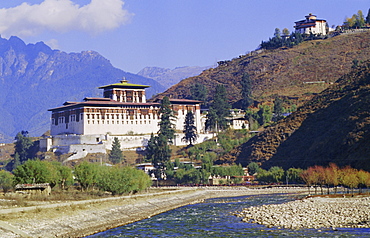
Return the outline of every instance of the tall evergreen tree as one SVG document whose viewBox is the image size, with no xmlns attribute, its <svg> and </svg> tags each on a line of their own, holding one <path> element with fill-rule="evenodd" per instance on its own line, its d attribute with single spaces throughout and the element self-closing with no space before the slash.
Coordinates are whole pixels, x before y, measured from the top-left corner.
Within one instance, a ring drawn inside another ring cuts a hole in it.
<svg viewBox="0 0 370 238">
<path fill-rule="evenodd" d="M 197 133 L 197 129 L 195 125 L 194 119 L 194 115 L 192 111 L 188 111 L 185 118 L 184 127 L 183 133 L 185 134 L 182 140 L 191 145 L 195 142 L 198 136 Z"/>
<path fill-rule="evenodd" d="M 167 138 L 163 135 L 161 134 L 156 137 L 156 152 L 153 157 L 153 162 L 154 166 L 156 169 L 156 176 L 157 178 L 161 178 L 161 176 L 165 168 L 166 163 L 170 160 L 171 154 L 171 150 L 169 146 Z"/>
<path fill-rule="evenodd" d="M 369 8 L 368 13 L 366 17 L 365 23 L 368 24 L 370 24 L 370 10 Z"/>
<path fill-rule="evenodd" d="M 28 133 L 27 131 L 18 132 L 15 138 L 16 140 L 15 145 L 15 149 L 14 158 L 17 158 L 16 154 L 17 155 L 18 153 L 19 163 L 22 164 L 29 159 L 33 159 L 32 158 L 33 155 L 31 150 L 33 145 L 32 139 L 28 137 Z"/>
<path fill-rule="evenodd" d="M 145 161 L 149 162 L 153 162 L 153 159 L 156 148 L 156 139 L 154 135 L 152 134 L 154 133 L 152 133 L 147 145 L 146 150 Z"/>
<path fill-rule="evenodd" d="M 159 136 L 153 136 L 153 134 L 148 142 L 148 144 L 146 154 L 146 160 L 152 162 L 156 170 L 155 171 L 155 175 L 157 179 L 160 179 L 163 172 L 165 168 L 165 166 L 170 159 L 171 155 L 171 150 L 169 146 L 167 138 L 162 134 L 157 135 Z"/>
<path fill-rule="evenodd" d="M 112 163 L 117 164 L 124 160 L 124 156 L 122 152 L 120 143 L 117 137 L 114 137 L 114 139 L 112 145 L 112 149 L 109 154 L 109 159 Z"/>
<path fill-rule="evenodd" d="M 249 106 L 253 103 L 253 100 L 251 99 L 252 91 L 252 87 L 250 78 L 248 73 L 245 73 L 242 78 L 241 82 L 241 86 L 242 104 L 242 108 L 243 110 L 247 110 Z"/>
<path fill-rule="evenodd" d="M 274 102 L 274 112 L 276 119 L 276 120 L 280 120 L 283 116 L 284 109 L 283 106 L 283 102 L 281 98 L 277 97 L 276 98 Z"/>
<path fill-rule="evenodd" d="M 160 179 L 163 172 L 166 164 L 169 160 L 171 156 L 171 150 L 168 144 L 172 144 L 175 136 L 175 126 L 173 122 L 174 117 L 173 111 L 171 107 L 170 101 L 168 97 L 163 97 L 161 104 L 161 110 L 160 108 L 161 119 L 158 124 L 160 128 L 158 132 L 158 136 L 152 136 L 148 142 L 146 160 L 151 161 L 156 169 L 155 176 L 156 174 L 157 179 Z"/>
<path fill-rule="evenodd" d="M 158 124 L 160 128 L 158 132 L 158 135 L 163 135 L 167 140 L 171 145 L 175 136 L 175 126 L 173 122 L 173 121 L 175 117 L 172 109 L 171 108 L 170 100 L 166 95 L 162 100 L 160 109 L 161 119 L 159 123 Z"/>
<path fill-rule="evenodd" d="M 207 117 L 205 123 L 205 129 L 209 131 L 216 130 L 218 129 L 216 128 L 217 122 L 217 115 L 215 110 L 211 107 L 208 112 Z"/>
<path fill-rule="evenodd" d="M 209 112 L 207 115 L 206 125 L 206 129 L 210 129 L 223 130 L 227 128 L 228 127 L 227 118 L 230 115 L 230 111 L 229 111 L 231 107 L 228 102 L 226 94 L 226 90 L 224 86 L 220 84 L 216 86 L 216 92 L 215 90 L 214 100 L 211 105 L 210 108 Z"/>
</svg>

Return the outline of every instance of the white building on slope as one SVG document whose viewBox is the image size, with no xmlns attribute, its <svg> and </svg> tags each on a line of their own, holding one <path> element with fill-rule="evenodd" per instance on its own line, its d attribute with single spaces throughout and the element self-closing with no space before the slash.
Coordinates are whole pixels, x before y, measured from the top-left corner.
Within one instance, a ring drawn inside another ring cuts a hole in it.
<svg viewBox="0 0 370 238">
<path fill-rule="evenodd" d="M 327 21 L 323 19 L 317 19 L 317 16 L 310 13 L 309 15 L 305 16 L 305 18 L 306 19 L 295 22 L 296 25 L 294 27 L 296 32 L 298 32 L 302 34 L 311 34 L 311 33 L 315 35 L 318 34 L 326 35 L 327 33 L 326 24 L 327 26 Z"/>
</svg>

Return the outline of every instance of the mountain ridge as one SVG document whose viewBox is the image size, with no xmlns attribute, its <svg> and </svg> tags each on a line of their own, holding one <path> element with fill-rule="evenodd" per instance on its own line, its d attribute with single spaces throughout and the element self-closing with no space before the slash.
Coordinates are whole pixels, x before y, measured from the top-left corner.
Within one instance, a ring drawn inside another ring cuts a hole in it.
<svg viewBox="0 0 370 238">
<path fill-rule="evenodd" d="M 29 131 L 31 136 L 40 136 L 49 129 L 50 122 L 48 109 L 62 105 L 66 101 L 70 100 L 79 101 L 88 96 L 102 97 L 102 93 L 97 87 L 108 84 L 117 82 L 124 77 L 132 83 L 147 84 L 151 86 L 147 91 L 148 97 L 157 93 L 162 92 L 165 88 L 155 81 L 151 79 L 123 71 L 112 66 L 109 60 L 105 58 L 98 53 L 93 51 L 84 51 L 80 53 L 68 53 L 57 50 L 53 50 L 41 41 L 35 44 L 25 44 L 20 38 L 13 36 L 8 39 L 0 38 L 0 109 L 3 113 L 0 114 L 0 141 L 7 142 L 12 141 L 17 132 L 24 130 Z"/>
</svg>

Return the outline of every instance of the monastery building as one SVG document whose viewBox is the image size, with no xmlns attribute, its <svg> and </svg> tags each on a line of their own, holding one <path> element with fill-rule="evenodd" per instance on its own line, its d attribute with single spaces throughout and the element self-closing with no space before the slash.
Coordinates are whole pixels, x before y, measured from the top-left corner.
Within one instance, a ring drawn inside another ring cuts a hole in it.
<svg viewBox="0 0 370 238">
<path fill-rule="evenodd" d="M 123 80 L 118 83 L 103 86 L 98 88 L 105 90 L 103 91 L 104 98 L 95 98 L 87 97 L 81 102 L 66 102 L 60 107 L 49 109 L 52 113 L 51 118 L 51 137 L 40 142 L 42 149 L 45 150 L 53 149 L 62 153 L 106 153 L 106 150 L 111 148 L 111 144 L 114 137 L 119 138 L 122 149 L 131 149 L 145 146 L 152 133 L 156 134 L 159 129 L 158 123 L 160 120 L 159 108 L 160 110 L 160 102 L 147 102 L 144 90 L 150 86 L 129 83 L 128 81 Z M 188 111 L 193 111 L 195 119 L 195 125 L 199 134 L 198 143 L 211 136 L 204 133 L 204 122 L 201 118 L 200 105 L 201 101 L 182 99 L 170 99 L 170 101 L 176 117 L 175 123 L 176 129 L 179 133 L 175 141 L 176 145 L 184 144 L 181 141 L 185 118 Z"/>
<path fill-rule="evenodd" d="M 311 34 L 311 33 L 315 35 L 319 34 L 323 35 L 327 35 L 326 24 L 327 26 L 327 21 L 323 19 L 317 19 L 317 16 L 310 13 L 309 15 L 305 16 L 305 18 L 306 19 L 295 22 L 295 31 L 300 33 L 303 34 Z"/>
</svg>

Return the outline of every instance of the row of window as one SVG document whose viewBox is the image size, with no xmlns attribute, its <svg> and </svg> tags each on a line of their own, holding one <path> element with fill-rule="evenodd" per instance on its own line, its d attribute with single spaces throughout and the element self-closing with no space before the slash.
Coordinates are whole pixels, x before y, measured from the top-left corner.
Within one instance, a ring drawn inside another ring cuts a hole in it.
<svg viewBox="0 0 370 238">
<path fill-rule="evenodd" d="M 140 111 L 149 111 L 149 108 L 147 107 L 133 106 L 126 106 L 126 108 L 133 108 L 131 109 L 107 109 L 89 108 L 85 109 L 85 112 L 90 113 L 109 113 L 128 113 L 128 110 L 136 110 L 138 109 Z M 151 107 L 150 109 L 153 109 L 158 110 L 158 108 L 153 108 Z"/>
<path fill-rule="evenodd" d="M 65 122 L 65 117 L 58 117 L 57 120 L 58 120 L 58 124 L 66 123 Z M 70 122 L 72 122 L 76 121 L 76 117 L 78 117 L 74 114 L 71 114 L 69 120 L 70 118 Z M 80 120 L 83 120 L 83 114 L 80 114 Z M 52 123 L 54 126 L 55 122 L 55 120 L 53 117 L 52 119 Z"/>
<path fill-rule="evenodd" d="M 126 121 L 127 122 L 125 123 L 125 121 L 121 121 L 122 122 L 118 121 L 116 121 L 116 124 L 125 124 L 129 125 L 130 124 L 151 124 L 152 121 L 148 121 L 148 123 L 146 120 L 142 121 L 134 121 L 130 120 L 132 121 Z M 110 122 L 108 119 L 107 121 L 101 120 L 95 120 L 97 121 L 93 120 L 88 120 L 87 123 L 90 124 L 115 124 L 115 121 L 113 120 Z"/>
<path fill-rule="evenodd" d="M 124 114 L 107 114 L 103 115 L 99 114 L 87 114 L 87 119 L 124 119 L 128 120 L 139 119 L 150 119 L 148 120 L 154 119 L 158 119 L 158 117 L 156 114 L 152 115 L 150 114 L 146 115 L 138 114 L 132 115 Z M 121 117 L 119 116 L 121 115 Z"/>
</svg>

